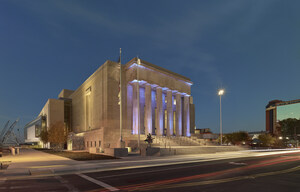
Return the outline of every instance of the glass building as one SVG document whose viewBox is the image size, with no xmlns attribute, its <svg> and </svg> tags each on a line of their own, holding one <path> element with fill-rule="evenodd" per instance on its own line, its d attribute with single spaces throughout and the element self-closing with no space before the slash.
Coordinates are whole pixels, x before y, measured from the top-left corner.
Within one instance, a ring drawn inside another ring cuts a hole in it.
<svg viewBox="0 0 300 192">
<path fill-rule="evenodd" d="M 279 121 L 290 118 L 300 119 L 300 99 L 296 100 L 286 101 L 278 100 L 274 100 L 270 101 L 266 107 L 266 131 L 272 134 L 277 135 L 278 135 L 280 130 L 276 129 L 279 127 L 278 124 Z"/>
</svg>

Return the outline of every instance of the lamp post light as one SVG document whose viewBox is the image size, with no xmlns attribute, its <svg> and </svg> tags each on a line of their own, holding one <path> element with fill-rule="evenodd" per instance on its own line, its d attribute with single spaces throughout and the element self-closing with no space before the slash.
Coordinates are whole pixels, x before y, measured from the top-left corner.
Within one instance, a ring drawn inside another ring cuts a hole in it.
<svg viewBox="0 0 300 192">
<path fill-rule="evenodd" d="M 220 135 L 221 139 L 220 142 L 221 140 L 220 144 L 222 145 L 222 135 L 223 137 L 222 130 L 222 111 L 221 98 L 225 91 L 224 89 L 219 89 L 218 94 L 220 97 Z"/>
</svg>

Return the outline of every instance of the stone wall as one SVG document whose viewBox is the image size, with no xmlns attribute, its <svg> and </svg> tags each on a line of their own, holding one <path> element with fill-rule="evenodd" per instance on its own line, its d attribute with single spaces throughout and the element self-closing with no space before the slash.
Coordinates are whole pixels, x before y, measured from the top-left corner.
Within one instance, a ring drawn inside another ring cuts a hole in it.
<svg viewBox="0 0 300 192">
<path fill-rule="evenodd" d="M 45 105 L 41 111 L 39 115 L 46 116 L 47 127 L 49 128 L 53 125 L 57 123 L 63 123 L 64 121 L 64 102 L 63 100 L 53 99 L 48 99 L 48 100 Z"/>
</svg>

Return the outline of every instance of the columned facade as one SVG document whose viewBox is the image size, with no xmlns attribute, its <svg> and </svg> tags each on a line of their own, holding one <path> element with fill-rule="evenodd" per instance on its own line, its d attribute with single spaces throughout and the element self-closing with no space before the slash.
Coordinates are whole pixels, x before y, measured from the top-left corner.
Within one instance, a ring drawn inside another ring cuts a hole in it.
<svg viewBox="0 0 300 192">
<path fill-rule="evenodd" d="M 132 86 L 132 97 L 128 99 L 132 99 L 132 116 L 130 114 L 129 117 L 132 117 L 132 133 L 134 135 L 138 134 L 139 130 L 142 135 L 153 134 L 159 136 L 190 136 L 190 95 L 166 88 L 163 88 L 157 85 L 142 81 L 133 80 L 128 84 Z M 138 111 L 138 106 L 139 104 L 139 111 Z M 140 91 L 140 94 L 137 92 Z M 138 99 L 138 95 L 140 98 Z M 138 100 L 140 103 L 138 104 Z"/>
<path fill-rule="evenodd" d="M 183 128 L 183 135 L 186 136 L 190 136 L 190 106 L 189 108 L 190 104 L 190 100 L 189 95 L 184 95 L 183 98 L 183 112 L 184 110 L 183 114 L 184 116 L 183 121 L 184 119 L 183 123 L 184 127 Z"/>
<path fill-rule="evenodd" d="M 145 123 L 145 134 L 148 135 L 149 133 L 152 134 L 152 108 L 151 85 L 147 83 L 146 85 L 145 83 L 145 121 L 144 119 Z"/>
<path fill-rule="evenodd" d="M 132 125 L 133 125 L 132 129 L 132 133 L 134 134 L 138 134 L 139 132 L 139 121 L 140 115 L 137 113 L 139 112 L 138 105 L 139 105 L 138 102 L 138 90 L 139 92 L 138 82 L 134 82 L 132 83 L 133 91 L 132 98 L 133 114 Z"/>
<path fill-rule="evenodd" d="M 175 115 L 176 119 L 176 136 L 182 136 L 182 107 L 181 109 L 182 103 L 182 99 L 181 94 L 177 92 L 176 95 L 176 111 Z"/>
<path fill-rule="evenodd" d="M 173 102 L 174 104 L 173 99 L 172 92 L 171 90 L 167 90 L 167 133 L 166 131 L 167 136 L 172 136 L 174 134 L 173 131 L 173 126 L 174 128 L 173 121 L 174 123 L 173 118 Z"/>
</svg>

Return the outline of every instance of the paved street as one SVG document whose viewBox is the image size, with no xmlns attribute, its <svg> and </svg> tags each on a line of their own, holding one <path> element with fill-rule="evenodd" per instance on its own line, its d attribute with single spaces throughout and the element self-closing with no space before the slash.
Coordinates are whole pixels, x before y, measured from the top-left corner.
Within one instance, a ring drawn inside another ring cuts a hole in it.
<svg viewBox="0 0 300 192">
<path fill-rule="evenodd" d="M 215 156 L 215 159 L 209 161 L 193 160 L 196 162 L 174 164 L 151 167 L 143 167 L 139 168 L 131 167 L 123 168 L 119 165 L 120 170 L 100 171 L 100 170 L 84 172 L 75 172 L 67 174 L 58 174 L 52 175 L 46 172 L 34 176 L 36 177 L 29 176 L 7 177 L 6 180 L 2 180 L 0 186 L 0 191 L 99 191 L 209 191 L 273 191 L 295 191 L 299 188 L 300 170 L 299 164 L 300 160 L 300 152 L 278 152 L 279 154 L 272 152 L 256 152 L 257 156 L 247 157 L 233 157 L 233 159 L 220 158 L 218 161 L 217 157 L 224 157 L 224 155 L 212 154 L 206 156 Z M 179 158 L 177 155 L 169 158 Z M 162 163 L 158 157 L 157 162 Z M 110 162 L 117 165 L 117 162 Z M 155 160 L 151 162 L 155 165 Z"/>
</svg>

